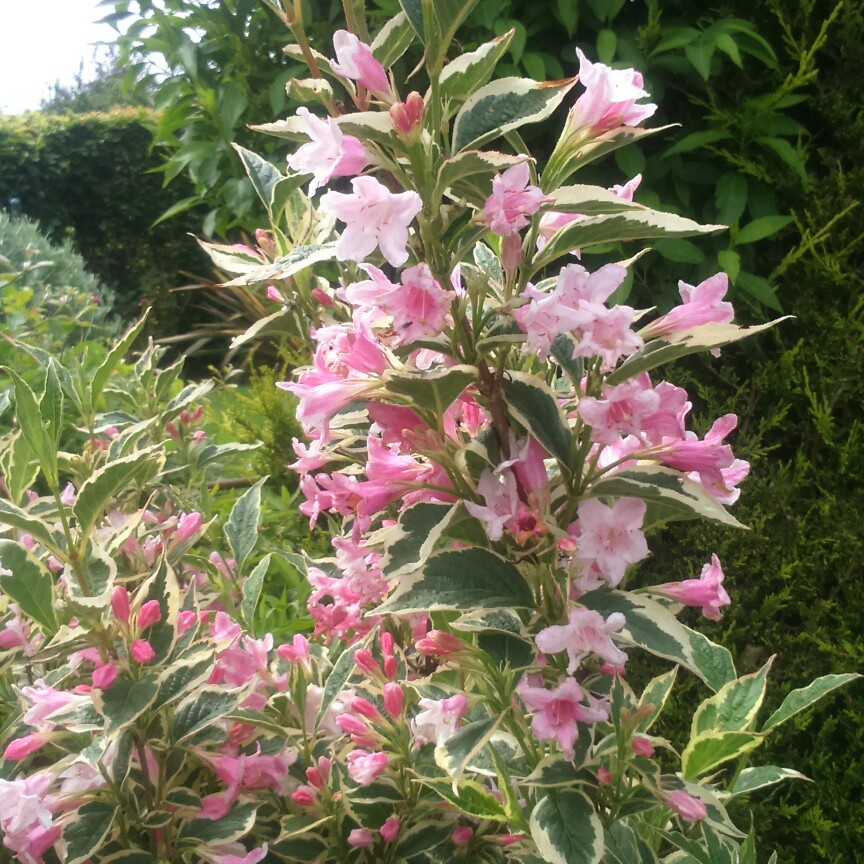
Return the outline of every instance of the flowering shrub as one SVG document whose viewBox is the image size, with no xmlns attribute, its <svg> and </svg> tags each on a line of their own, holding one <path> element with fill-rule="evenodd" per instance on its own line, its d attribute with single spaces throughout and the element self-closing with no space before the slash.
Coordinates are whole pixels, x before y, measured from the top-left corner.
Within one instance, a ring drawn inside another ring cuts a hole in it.
<svg viewBox="0 0 864 864">
<path fill-rule="evenodd" d="M 154 420 L 130 418 L 84 459 L 58 453 L 66 398 L 82 409 L 97 443 L 115 414 L 96 415 L 101 391 L 136 331 L 117 344 L 88 386 L 48 358 L 40 396 L 11 370 L 20 434 L 36 467 L 22 478 L 8 459 L 0 561 L 8 603 L 2 637 L 18 705 L 6 724 L 0 823 L 6 846 L 22 861 L 109 862 L 405 861 L 624 862 L 755 861 L 755 833 L 742 833 L 725 812 L 728 800 L 799 774 L 776 766 L 746 768 L 749 756 L 774 728 L 855 675 L 827 676 L 791 694 L 767 720 L 758 721 L 770 665 L 738 678 L 730 654 L 676 618 L 685 605 L 716 619 L 730 600 L 716 555 L 696 579 L 639 587 L 632 568 L 650 553 L 646 535 L 671 520 L 705 519 L 740 528 L 728 511 L 748 470 L 726 443 L 737 419 L 721 416 L 701 439 L 687 428 L 688 396 L 657 373 L 668 361 L 726 345 L 761 329 L 735 326 L 722 274 L 681 290 L 682 304 L 660 318 L 623 304 L 629 259 L 588 268 L 588 254 L 610 244 L 718 230 L 633 203 L 634 181 L 610 190 L 569 183 L 581 166 L 641 136 L 651 111 L 638 73 L 583 61 L 581 92 L 542 171 L 522 148 L 518 127 L 548 118 L 577 82 L 488 81 L 512 33 L 448 62 L 445 54 L 466 5 L 445 1 L 405 6 L 369 46 L 349 31 L 335 34 L 333 64 L 300 40 L 314 77 L 296 84 L 332 111 L 326 122 L 306 111 L 266 130 L 301 142 L 287 176 L 246 150 L 240 154 L 274 221 L 255 248 L 212 247 L 214 258 L 243 284 L 262 284 L 280 309 L 253 329 L 290 325 L 310 335 L 311 363 L 282 388 L 294 391 L 309 443 L 295 442 L 306 516 L 338 525 L 328 560 L 292 559 L 308 578 L 313 632 L 279 645 L 252 624 L 270 556 L 253 563 L 261 508 L 261 482 L 239 497 L 223 527 L 231 555 L 207 554 L 206 526 L 196 513 L 153 513 L 146 505 L 176 469 L 165 460 L 181 449 L 186 463 L 204 458 L 194 434 L 168 429 L 171 448 L 144 440 Z M 680 666 L 699 677 L 712 692 L 695 713 L 689 742 L 677 747 L 654 732 Z M 417 36 L 424 42 L 429 92 L 401 95 L 387 69 Z M 628 677 L 627 662 L 639 650 L 669 662 L 672 669 L 640 685 Z M 365 168 L 368 172 L 313 202 L 299 189 L 309 181 L 311 193 Z M 175 414 L 201 394 L 193 388 L 167 406 Z M 341 114 L 331 79 L 359 111 Z M 499 137 L 515 152 L 480 149 Z M 38 472 L 47 494 L 29 493 Z"/>
</svg>

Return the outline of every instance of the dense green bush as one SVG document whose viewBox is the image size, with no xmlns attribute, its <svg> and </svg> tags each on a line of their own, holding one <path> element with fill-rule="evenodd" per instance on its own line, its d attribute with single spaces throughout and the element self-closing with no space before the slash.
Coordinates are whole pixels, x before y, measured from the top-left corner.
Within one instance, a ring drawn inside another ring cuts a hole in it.
<svg viewBox="0 0 864 864">
<path fill-rule="evenodd" d="M 21 199 L 24 213 L 39 222 L 43 231 L 60 241 L 70 237 L 86 263 L 88 269 L 114 290 L 121 305 L 136 308 L 145 297 L 162 310 L 162 327 L 173 330 L 178 314 L 177 302 L 168 293 L 177 283 L 177 270 L 199 271 L 207 266 L 187 232 L 200 229 L 193 212 L 178 220 L 153 226 L 158 217 L 183 194 L 182 185 L 163 191 L 160 175 L 151 172 L 162 163 L 162 155 L 150 149 L 154 114 L 144 109 L 125 109 L 103 114 L 49 115 L 36 113 L 15 117 L 0 117 L 0 202 L 15 196 Z"/>
</svg>

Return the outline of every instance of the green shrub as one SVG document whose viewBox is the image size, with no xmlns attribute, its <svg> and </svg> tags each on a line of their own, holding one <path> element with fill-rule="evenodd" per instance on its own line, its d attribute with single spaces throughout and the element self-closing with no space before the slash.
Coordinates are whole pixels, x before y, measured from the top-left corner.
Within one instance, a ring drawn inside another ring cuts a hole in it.
<svg viewBox="0 0 864 864">
<path fill-rule="evenodd" d="M 154 225 L 159 216 L 183 195 L 182 183 L 164 191 L 159 175 L 152 173 L 162 162 L 160 153 L 150 150 L 154 113 L 143 109 L 122 109 L 103 114 L 52 115 L 33 113 L 17 117 L 0 117 L 0 202 L 15 196 L 21 200 L 24 213 L 39 222 L 43 231 L 57 240 L 71 239 L 91 272 L 114 290 L 121 305 L 134 312 L 143 298 L 156 303 L 162 327 L 172 332 L 181 323 L 177 319 L 182 310 L 168 292 L 177 285 L 178 270 L 200 271 L 207 265 L 187 232 L 199 229 L 194 213 L 166 224 Z"/>
</svg>

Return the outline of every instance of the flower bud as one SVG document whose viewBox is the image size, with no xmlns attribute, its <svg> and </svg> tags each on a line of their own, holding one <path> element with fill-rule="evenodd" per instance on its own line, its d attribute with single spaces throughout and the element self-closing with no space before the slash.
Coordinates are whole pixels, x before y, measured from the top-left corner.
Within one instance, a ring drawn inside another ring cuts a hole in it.
<svg viewBox="0 0 864 864">
<path fill-rule="evenodd" d="M 368 649 L 360 649 L 356 651 L 354 657 L 355 665 L 362 671 L 368 675 L 373 676 L 381 676 L 382 671 L 380 666 Z"/>
<path fill-rule="evenodd" d="M 128 623 L 130 615 L 130 609 L 129 592 L 125 587 L 118 585 L 114 587 L 111 598 L 111 604 L 114 615 L 121 623 Z"/>
<path fill-rule="evenodd" d="M 395 680 L 398 670 L 398 663 L 396 657 L 391 655 L 386 657 L 384 661 L 384 673 L 387 679 L 391 680 Z"/>
<path fill-rule="evenodd" d="M 102 690 L 108 690 L 117 678 L 118 670 L 112 663 L 106 663 L 96 667 L 92 674 L 92 686 L 97 689 Z"/>
<path fill-rule="evenodd" d="M 177 634 L 181 635 L 193 626 L 194 626 L 197 620 L 197 613 L 193 610 L 184 610 L 179 613 L 177 617 Z"/>
<path fill-rule="evenodd" d="M 134 640 L 130 647 L 130 653 L 134 661 L 140 664 L 147 664 L 151 662 L 155 659 L 155 653 L 149 642 L 145 640 Z"/>
<path fill-rule="evenodd" d="M 472 828 L 468 826 L 459 826 L 454 828 L 451 834 L 451 839 L 454 844 L 458 846 L 463 846 L 468 844 L 473 836 L 474 832 Z"/>
<path fill-rule="evenodd" d="M 291 799 L 297 805 L 306 807 L 314 804 L 316 800 L 316 796 L 315 791 L 308 786 L 302 785 L 290 795 Z"/>
<path fill-rule="evenodd" d="M 607 786 L 611 784 L 613 779 L 611 772 L 605 766 L 601 766 L 597 771 L 596 775 L 599 783 L 602 785 Z"/>
<path fill-rule="evenodd" d="M 707 815 L 707 809 L 705 804 L 699 799 L 683 790 L 675 790 L 665 794 L 666 802 L 669 807 L 679 815 L 685 821 L 693 823 L 701 821 L 705 819 Z"/>
<path fill-rule="evenodd" d="M 636 735 L 631 740 L 631 749 L 637 756 L 650 757 L 654 755 L 655 750 L 650 740 L 646 737 Z"/>
<path fill-rule="evenodd" d="M 144 603 L 138 613 L 137 620 L 137 625 L 139 632 L 142 632 L 153 624 L 157 623 L 161 618 L 161 608 L 158 600 L 153 599 Z"/>
<path fill-rule="evenodd" d="M 399 834 L 401 823 L 399 818 L 395 815 L 388 818 L 383 824 L 380 829 L 380 833 L 383 839 L 388 842 L 392 842 L 396 840 Z"/>
<path fill-rule="evenodd" d="M 201 513 L 194 511 L 188 514 L 184 514 L 180 517 L 173 539 L 175 544 L 184 542 L 194 536 L 200 529 L 203 521 Z"/>
<path fill-rule="evenodd" d="M 424 108 L 423 98 L 417 91 L 412 91 L 404 102 L 395 102 L 389 110 L 390 117 L 394 127 L 399 134 L 405 136 L 409 135 L 421 122 Z"/>
<path fill-rule="evenodd" d="M 445 631 L 437 630 L 431 630 L 426 636 L 415 643 L 415 647 L 418 652 L 426 656 L 439 656 L 443 657 L 461 651 L 466 647 L 464 642 L 457 637 Z"/>
<path fill-rule="evenodd" d="M 398 683 L 390 682 L 384 686 L 383 695 L 385 709 L 394 718 L 401 716 L 404 705 L 404 692 Z"/>
<path fill-rule="evenodd" d="M 350 701 L 350 710 L 366 718 L 373 720 L 380 718 L 380 713 L 374 705 L 366 699 L 362 697 L 356 697 Z"/>
<path fill-rule="evenodd" d="M 364 848 L 372 846 L 373 838 L 371 832 L 362 828 L 352 829 L 348 837 L 348 844 L 355 848 Z"/>
</svg>

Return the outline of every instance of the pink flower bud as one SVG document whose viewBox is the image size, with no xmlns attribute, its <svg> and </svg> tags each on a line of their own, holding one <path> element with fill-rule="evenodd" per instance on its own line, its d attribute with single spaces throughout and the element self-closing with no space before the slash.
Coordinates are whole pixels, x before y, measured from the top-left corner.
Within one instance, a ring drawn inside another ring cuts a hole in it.
<svg viewBox="0 0 864 864">
<path fill-rule="evenodd" d="M 156 623 L 161 619 L 161 608 L 158 600 L 153 599 L 144 603 L 138 613 L 137 620 L 137 625 L 139 632 L 143 632 L 147 628 Z"/>
<path fill-rule="evenodd" d="M 369 728 L 363 721 L 351 714 L 340 714 L 335 719 L 337 724 L 341 730 L 347 734 L 366 736 L 369 732 Z"/>
<path fill-rule="evenodd" d="M 394 640 L 392 634 L 386 631 L 380 634 L 380 643 L 382 652 L 385 657 L 394 655 Z"/>
<path fill-rule="evenodd" d="M 355 665 L 362 671 L 368 675 L 373 676 L 380 676 L 382 672 L 381 668 L 369 650 L 361 648 L 356 651 L 354 657 Z"/>
<path fill-rule="evenodd" d="M 200 529 L 203 521 L 201 513 L 194 511 L 188 514 L 184 514 L 180 517 L 173 539 L 174 544 L 184 542 L 194 536 Z"/>
<path fill-rule="evenodd" d="M 650 740 L 646 737 L 636 735 L 631 740 L 631 748 L 637 756 L 650 757 L 654 755 L 655 750 Z"/>
<path fill-rule="evenodd" d="M 198 617 L 194 610 L 184 610 L 179 613 L 177 617 L 177 631 L 178 635 L 181 635 L 195 625 Z"/>
<path fill-rule="evenodd" d="M 472 828 L 468 826 L 459 826 L 454 828 L 451 834 L 451 839 L 454 844 L 458 846 L 463 846 L 468 844 L 473 836 L 474 832 Z"/>
<path fill-rule="evenodd" d="M 316 287 L 309 293 L 312 300 L 321 305 L 328 308 L 333 306 L 333 298 L 320 288 Z"/>
<path fill-rule="evenodd" d="M 92 674 L 92 684 L 94 688 L 101 690 L 108 690 L 117 678 L 118 674 L 118 670 L 112 663 L 106 663 L 96 667 Z"/>
<path fill-rule="evenodd" d="M 423 97 L 414 90 L 407 97 L 405 102 L 396 102 L 389 110 L 390 117 L 394 127 L 399 134 L 407 136 L 419 125 L 422 119 L 424 107 Z"/>
<path fill-rule="evenodd" d="M 385 708 L 390 715 L 395 718 L 401 716 L 404 706 L 404 692 L 398 683 L 390 682 L 384 686 L 383 695 L 384 704 Z"/>
<path fill-rule="evenodd" d="M 391 89 L 389 80 L 383 66 L 374 56 L 369 46 L 359 40 L 356 35 L 344 30 L 334 32 L 333 43 L 338 62 L 331 62 L 331 68 L 337 75 L 354 80 L 368 90 L 383 94 L 389 94 Z"/>
<path fill-rule="evenodd" d="M 506 236 L 502 239 L 501 250 L 502 264 L 506 273 L 514 273 L 522 261 L 522 241 L 519 233 L 515 233 Z"/>
<path fill-rule="evenodd" d="M 611 784 L 613 780 L 612 774 L 605 766 L 601 766 L 597 771 L 596 775 L 599 783 L 602 785 L 607 786 Z"/>
<path fill-rule="evenodd" d="M 266 294 L 267 298 L 273 301 L 281 303 L 285 303 L 285 298 L 283 294 L 273 285 L 269 285 L 266 290 Z"/>
<path fill-rule="evenodd" d="M 315 766 L 311 766 L 306 769 L 306 778 L 310 786 L 319 790 L 323 789 L 326 785 L 319 769 Z"/>
<path fill-rule="evenodd" d="M 396 840 L 399 834 L 401 825 L 400 819 L 395 815 L 388 818 L 383 824 L 380 829 L 380 833 L 383 839 L 388 842 L 392 842 Z"/>
<path fill-rule="evenodd" d="M 316 800 L 316 796 L 315 791 L 308 786 L 302 785 L 290 795 L 292 801 L 299 806 L 307 807 L 313 805 Z"/>
<path fill-rule="evenodd" d="M 466 646 L 462 640 L 446 631 L 432 630 L 426 636 L 415 643 L 415 647 L 418 652 L 426 656 L 439 656 L 443 657 L 463 650 Z"/>
<path fill-rule="evenodd" d="M 174 424 L 168 421 L 165 426 L 165 430 L 172 439 L 177 440 L 179 437 L 177 430 Z"/>
<path fill-rule="evenodd" d="M 396 657 L 391 655 L 386 657 L 384 661 L 384 673 L 386 678 L 392 681 L 396 678 L 398 670 L 398 663 Z"/>
<path fill-rule="evenodd" d="M 155 659 L 155 653 L 149 642 L 145 640 L 134 640 L 130 647 L 130 653 L 134 661 L 140 664 L 147 664 L 151 662 Z"/>
<path fill-rule="evenodd" d="M 355 848 L 366 848 L 372 846 L 373 838 L 371 832 L 362 828 L 352 829 L 348 837 L 348 844 Z"/>
<path fill-rule="evenodd" d="M 199 421 L 203 415 L 204 408 L 202 404 L 195 407 L 192 413 L 192 421 L 195 422 Z"/>
<path fill-rule="evenodd" d="M 665 794 L 667 805 L 686 821 L 693 823 L 701 821 L 705 819 L 707 815 L 707 809 L 705 804 L 699 799 L 682 790 L 675 790 Z"/>
<path fill-rule="evenodd" d="M 188 409 L 183 409 L 180 414 L 180 422 L 184 425 L 188 425 L 190 421 L 190 415 Z"/>
<path fill-rule="evenodd" d="M 128 623 L 130 615 L 130 609 L 129 592 L 124 586 L 116 585 L 113 590 L 111 600 L 112 609 L 115 616 L 122 623 Z"/>
<path fill-rule="evenodd" d="M 67 506 L 72 506 L 75 502 L 77 497 L 75 487 L 72 483 L 67 483 L 67 484 L 60 496 L 60 499 L 63 504 Z"/>
<path fill-rule="evenodd" d="M 500 844 L 505 846 L 512 845 L 519 842 L 525 838 L 525 833 L 509 834 L 504 834 L 498 835 L 497 839 Z"/>
<path fill-rule="evenodd" d="M 374 705 L 366 699 L 362 697 L 356 697 L 350 701 L 350 710 L 357 714 L 372 720 L 380 718 L 380 713 Z"/>
<path fill-rule="evenodd" d="M 19 760 L 40 749 L 47 743 L 50 738 L 50 733 L 44 732 L 37 732 L 12 740 L 7 746 L 4 752 L 4 758 L 13 761 Z"/>
</svg>

